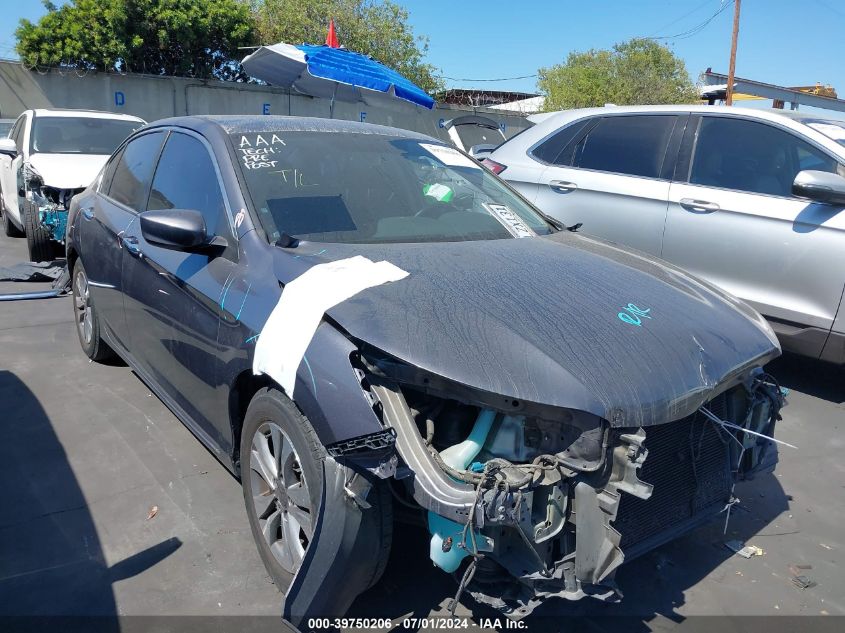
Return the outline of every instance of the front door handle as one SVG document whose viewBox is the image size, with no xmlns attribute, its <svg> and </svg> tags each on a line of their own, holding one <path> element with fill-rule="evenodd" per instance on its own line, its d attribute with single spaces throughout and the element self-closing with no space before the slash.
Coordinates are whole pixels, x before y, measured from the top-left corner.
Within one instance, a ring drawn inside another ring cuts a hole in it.
<svg viewBox="0 0 845 633">
<path fill-rule="evenodd" d="M 93 219 L 95 214 L 94 213 L 94 209 L 91 207 L 87 207 L 85 208 L 81 208 L 80 211 L 84 219 L 89 220 Z"/>
<path fill-rule="evenodd" d="M 130 236 L 126 237 L 121 237 L 121 244 L 131 255 L 136 256 L 140 255 L 141 251 L 138 238 L 134 236 Z"/>
<path fill-rule="evenodd" d="M 567 193 L 576 190 L 578 187 L 576 183 L 571 182 L 567 181 L 555 180 L 551 180 L 548 184 L 549 188 L 558 193 Z"/>
<path fill-rule="evenodd" d="M 690 211 L 699 212 L 714 212 L 720 210 L 720 205 L 717 203 L 689 198 L 682 198 L 679 202 L 682 207 Z"/>
</svg>

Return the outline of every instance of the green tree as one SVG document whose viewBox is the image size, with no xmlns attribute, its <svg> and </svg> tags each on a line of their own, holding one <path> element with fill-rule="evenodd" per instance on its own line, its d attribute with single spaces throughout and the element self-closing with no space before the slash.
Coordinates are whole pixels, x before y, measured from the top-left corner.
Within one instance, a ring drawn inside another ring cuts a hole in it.
<svg viewBox="0 0 845 633">
<path fill-rule="evenodd" d="M 59 8 L 49 2 L 44 2 L 47 13 L 36 24 L 23 18 L 16 32 L 17 42 L 16 49 L 24 63 L 30 66 L 129 71 L 166 75 L 184 75 L 230 79 L 238 77 L 240 72 L 238 47 L 253 43 L 253 21 L 249 4 L 240 0 L 73 0 Z"/>
<path fill-rule="evenodd" d="M 544 108 L 548 111 L 575 108 L 599 106 L 609 103 L 620 105 L 689 103 L 697 101 L 699 97 L 683 62 L 668 48 L 648 39 L 636 38 L 626 42 L 617 44 L 610 50 L 594 50 L 570 53 L 565 63 L 539 69 L 538 87 L 546 96 Z"/>
<path fill-rule="evenodd" d="M 342 46 L 369 56 L 401 73 L 430 93 L 442 89 L 444 83 L 435 76 L 435 68 L 423 61 L 428 49 L 428 38 L 415 36 L 408 22 L 408 11 L 388 0 L 252 0 L 259 43 L 266 44 L 282 42 L 294 44 L 308 43 L 319 44 L 325 41 L 329 20 L 333 18 L 339 42 Z"/>
</svg>

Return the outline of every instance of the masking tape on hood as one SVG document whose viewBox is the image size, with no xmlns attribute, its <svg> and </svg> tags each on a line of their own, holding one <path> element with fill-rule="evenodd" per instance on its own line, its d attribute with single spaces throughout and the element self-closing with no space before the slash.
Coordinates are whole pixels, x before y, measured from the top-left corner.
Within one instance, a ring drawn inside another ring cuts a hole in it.
<svg viewBox="0 0 845 633">
<path fill-rule="evenodd" d="M 289 397 L 293 398 L 297 369 L 325 312 L 337 304 L 368 288 L 403 279 L 409 274 L 388 261 L 374 262 L 362 256 L 355 257 L 316 265 L 286 285 L 276 306 L 271 313 L 257 340 L 253 363 L 253 374 L 265 374 L 277 381 Z"/>
</svg>

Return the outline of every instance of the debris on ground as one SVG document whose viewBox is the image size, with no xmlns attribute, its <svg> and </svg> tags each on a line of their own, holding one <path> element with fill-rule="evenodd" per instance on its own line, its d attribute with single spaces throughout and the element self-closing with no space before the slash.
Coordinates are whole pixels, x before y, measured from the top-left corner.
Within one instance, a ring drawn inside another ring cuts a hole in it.
<svg viewBox="0 0 845 633">
<path fill-rule="evenodd" d="M 791 579 L 793 584 L 797 587 L 803 590 L 805 589 L 812 588 L 818 584 L 811 580 L 807 576 L 803 575 L 799 576 L 793 576 Z"/>
<path fill-rule="evenodd" d="M 158 506 L 154 505 L 150 509 L 146 519 L 148 521 L 155 517 L 157 515 L 158 511 Z"/>
<path fill-rule="evenodd" d="M 24 262 L 8 267 L 0 267 L 0 281 L 36 282 L 47 281 L 52 281 L 60 277 L 65 268 L 64 261 L 54 261 L 52 262 Z"/>
<path fill-rule="evenodd" d="M 791 576 L 791 580 L 794 585 L 802 590 L 814 587 L 818 584 L 809 578 L 804 572 L 812 569 L 812 565 L 806 564 L 795 564 L 789 565 L 789 569 Z"/>
<path fill-rule="evenodd" d="M 764 554 L 764 550 L 754 545 L 746 545 L 742 542 L 738 540 L 733 540 L 725 542 L 726 547 L 740 556 L 747 559 L 753 556 L 761 556 Z"/>
</svg>

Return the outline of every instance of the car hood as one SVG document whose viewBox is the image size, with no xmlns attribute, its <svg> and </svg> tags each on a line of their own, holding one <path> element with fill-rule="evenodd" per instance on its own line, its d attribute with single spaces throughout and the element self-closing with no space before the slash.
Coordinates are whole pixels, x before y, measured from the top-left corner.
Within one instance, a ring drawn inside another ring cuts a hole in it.
<svg viewBox="0 0 845 633">
<path fill-rule="evenodd" d="M 765 320 L 749 306 L 668 264 L 606 242 L 563 231 L 547 237 L 466 242 L 385 245 L 301 244 L 298 249 L 277 250 L 280 264 L 297 256 L 297 266 L 278 265 L 294 278 L 299 267 L 357 255 L 391 262 L 410 273 L 405 279 L 368 289 L 329 309 L 327 315 L 352 336 L 404 362 L 469 387 L 523 401 L 588 411 L 609 420 L 613 426 L 642 426 L 670 421 L 689 415 L 733 379 L 779 355 L 777 339 Z M 629 303 L 647 312 L 650 318 L 630 318 Z"/>
<path fill-rule="evenodd" d="M 110 156 L 104 155 L 78 154 L 57 154 L 37 153 L 31 155 L 28 162 L 42 177 L 45 185 L 59 189 L 79 189 L 89 186 Z"/>
</svg>

